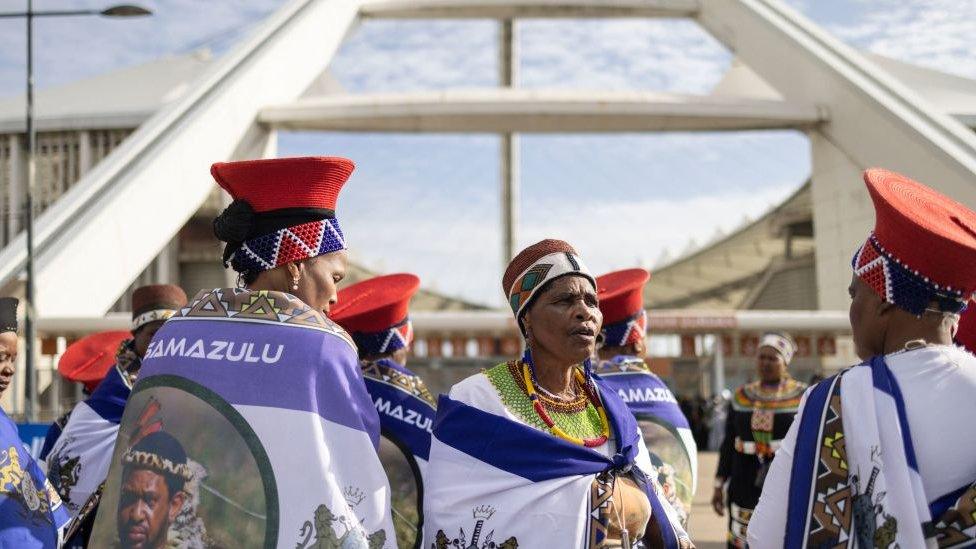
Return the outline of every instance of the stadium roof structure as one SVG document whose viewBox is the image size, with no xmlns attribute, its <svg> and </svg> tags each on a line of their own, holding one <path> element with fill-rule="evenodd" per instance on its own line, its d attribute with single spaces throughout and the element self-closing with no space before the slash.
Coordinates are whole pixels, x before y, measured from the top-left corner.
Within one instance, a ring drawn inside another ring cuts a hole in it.
<svg viewBox="0 0 976 549">
<path fill-rule="evenodd" d="M 186 56 L 167 69 L 138 68 L 39 93 L 38 102 L 53 101 L 49 114 L 38 120 L 41 128 L 126 121 L 148 116 L 134 132 L 37 218 L 36 230 L 37 311 L 41 317 L 90 317 L 102 315 L 207 199 L 213 188 L 207 169 L 213 161 L 274 156 L 277 130 L 292 128 L 350 131 L 493 131 L 509 137 L 520 132 L 716 131 L 789 127 L 805 132 L 811 143 L 812 171 L 808 185 L 766 216 L 655 271 L 648 305 L 754 309 L 762 304 L 763 295 L 750 295 L 752 283 L 773 282 L 772 262 L 809 262 L 810 291 L 803 304 L 821 309 L 844 308 L 851 250 L 872 225 L 873 211 L 859 176 L 864 168 L 880 165 L 912 175 L 966 204 L 976 205 L 976 138 L 970 128 L 976 119 L 976 82 L 860 53 L 839 41 L 778 0 L 290 0 L 227 53 L 211 61 Z M 735 54 L 738 60 L 713 93 L 697 96 L 649 93 L 570 92 L 562 90 L 523 91 L 512 86 L 464 92 L 349 94 L 329 83 L 327 68 L 354 23 L 360 18 L 485 18 L 497 18 L 501 24 L 500 65 L 511 73 L 514 57 L 512 21 L 532 17 L 677 17 L 693 19 Z M 16 283 L 26 260 L 22 234 L 0 251 L 0 288 Z M 0 104 L 0 126 L 16 132 L 19 115 L 16 100 Z M 132 86 L 114 110 L 97 96 Z M 102 283 L 86 289 L 86 299 L 77 299 L 76 280 L 97 279 Z M 511 187 L 505 187 L 504 211 L 518 205 Z M 503 229 L 506 241 L 513 241 L 514 218 Z M 809 212 L 809 219 L 789 221 L 794 211 Z M 130 205 L 152 202 L 151 212 Z M 64 111 L 53 107 L 63 99 Z"/>
<path fill-rule="evenodd" d="M 781 203 L 756 220 L 746 223 L 738 229 L 653 270 L 645 291 L 645 305 L 650 309 L 699 309 L 712 310 L 735 309 L 788 309 L 811 310 L 817 309 L 816 285 L 813 279 L 814 257 L 811 184 L 807 182 Z M 776 294 L 777 284 L 784 276 L 789 277 L 788 291 Z M 807 280 L 795 280 L 798 275 Z"/>
</svg>

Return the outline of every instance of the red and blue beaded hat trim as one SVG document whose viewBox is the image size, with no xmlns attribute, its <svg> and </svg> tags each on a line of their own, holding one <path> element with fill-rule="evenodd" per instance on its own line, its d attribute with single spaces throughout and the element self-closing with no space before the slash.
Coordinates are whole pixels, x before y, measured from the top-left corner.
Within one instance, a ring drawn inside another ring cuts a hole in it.
<svg viewBox="0 0 976 549">
<path fill-rule="evenodd" d="M 413 338 L 412 324 L 408 318 L 390 328 L 377 332 L 355 332 L 350 334 L 357 346 L 361 355 L 373 355 L 390 353 L 409 346 Z"/>
<path fill-rule="evenodd" d="M 855 254 L 852 261 L 854 273 L 872 288 L 883 299 L 915 315 L 921 315 L 934 302 L 940 311 L 958 313 L 965 309 L 970 295 L 966 295 L 962 290 L 940 285 L 909 265 L 905 264 L 886 250 L 872 233 L 864 244 Z"/>
<path fill-rule="evenodd" d="M 284 264 L 341 250 L 346 248 L 345 239 L 336 218 L 327 218 L 317 221 L 309 222 L 277 230 L 271 233 L 246 240 L 234 253 L 231 259 L 231 265 L 239 273 L 267 271 Z"/>
<path fill-rule="evenodd" d="M 642 340 L 645 337 L 647 324 L 647 316 L 646 311 L 642 309 L 639 312 L 625 320 L 614 323 L 606 324 L 602 327 L 601 332 L 603 339 L 603 346 L 611 346 L 609 347 L 630 345 Z"/>
</svg>

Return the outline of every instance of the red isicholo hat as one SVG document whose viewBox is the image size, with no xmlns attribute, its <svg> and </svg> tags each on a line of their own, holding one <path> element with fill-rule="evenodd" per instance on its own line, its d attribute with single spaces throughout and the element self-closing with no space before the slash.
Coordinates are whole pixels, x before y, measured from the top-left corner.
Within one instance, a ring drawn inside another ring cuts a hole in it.
<svg viewBox="0 0 976 549">
<path fill-rule="evenodd" d="M 105 377 L 111 367 L 115 364 L 118 351 L 122 343 L 132 336 L 128 331 L 109 331 L 89 335 L 69 345 L 59 360 L 57 368 L 59 373 L 67 380 L 82 383 L 89 392 L 93 391 Z"/>
<path fill-rule="evenodd" d="M 976 213 L 960 203 L 900 174 L 882 169 L 869 169 L 864 174 L 864 180 L 874 204 L 876 215 L 875 229 L 852 260 L 855 274 L 871 287 L 884 299 L 915 315 L 919 315 L 934 304 L 940 311 L 960 312 L 976 291 Z"/>
<path fill-rule="evenodd" d="M 329 317 L 351 334 L 362 355 L 384 354 L 409 346 L 413 336 L 412 328 L 409 318 L 409 301 L 420 287 L 420 278 L 411 274 L 389 274 L 363 281 L 340 290 L 337 297 L 337 303 L 330 309 Z"/>
<path fill-rule="evenodd" d="M 603 324 L 601 331 L 604 346 L 622 346 L 635 343 L 643 339 L 646 331 L 646 312 L 643 306 L 643 289 L 650 277 L 650 272 L 637 268 L 617 271 L 605 274 L 596 278 L 596 284 L 600 310 L 603 315 Z"/>
<path fill-rule="evenodd" d="M 302 157 L 220 163 L 214 164 L 210 170 L 216 182 L 235 199 L 213 223 L 216 237 L 225 242 L 224 260 L 240 273 L 254 273 L 271 269 L 287 263 L 345 249 L 345 240 L 335 215 L 339 193 L 354 169 L 354 163 L 348 159 L 335 157 Z"/>
</svg>

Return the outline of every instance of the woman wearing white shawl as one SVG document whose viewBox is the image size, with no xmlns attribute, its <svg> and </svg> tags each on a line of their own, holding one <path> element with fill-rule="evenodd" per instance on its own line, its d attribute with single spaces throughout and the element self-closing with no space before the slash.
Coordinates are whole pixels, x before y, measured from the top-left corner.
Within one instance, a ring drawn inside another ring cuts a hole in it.
<svg viewBox="0 0 976 549">
<path fill-rule="evenodd" d="M 507 268 L 502 285 L 528 345 L 524 358 L 505 363 L 459 382 L 439 403 L 431 447 L 425 496 L 424 547 L 575 548 L 692 547 L 654 482 L 645 475 L 653 469 L 634 417 L 613 391 L 604 389 L 601 381 L 588 370 L 601 322 L 594 281 L 570 244 L 556 240 L 544 240 L 522 251 Z"/>
<path fill-rule="evenodd" d="M 850 316 L 856 350 L 864 362 L 810 388 L 769 472 L 760 501 L 747 531 L 751 548 L 860 547 L 972 547 L 976 539 L 976 357 L 951 343 L 959 315 L 976 291 L 976 212 L 897 173 L 873 168 L 863 175 L 876 209 L 876 229 L 854 256 Z"/>
</svg>

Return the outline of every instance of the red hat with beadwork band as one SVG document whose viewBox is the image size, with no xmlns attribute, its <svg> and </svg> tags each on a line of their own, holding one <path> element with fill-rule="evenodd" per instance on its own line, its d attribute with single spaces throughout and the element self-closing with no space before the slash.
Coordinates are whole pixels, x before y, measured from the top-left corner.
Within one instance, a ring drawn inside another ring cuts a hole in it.
<svg viewBox="0 0 976 549">
<path fill-rule="evenodd" d="M 59 373 L 67 380 L 82 383 L 88 392 L 92 392 L 105 377 L 111 367 L 115 364 L 118 351 L 123 342 L 130 338 L 131 334 L 126 331 L 110 331 L 92 334 L 76 341 L 69 345 L 59 360 L 57 368 Z"/>
<path fill-rule="evenodd" d="M 647 318 L 643 303 L 643 289 L 650 277 L 650 272 L 637 268 L 617 271 L 605 274 L 596 278 L 596 283 L 600 309 L 603 315 L 603 324 L 601 331 L 604 346 L 622 346 L 635 343 L 643 339 L 646 332 Z"/>
<path fill-rule="evenodd" d="M 976 213 L 967 207 L 901 174 L 881 169 L 871 169 L 864 172 L 864 179 L 875 207 L 876 221 L 874 230 L 852 260 L 855 274 L 871 287 L 884 299 L 915 315 L 921 315 L 928 307 L 947 312 L 960 312 L 976 291 Z"/>
<path fill-rule="evenodd" d="M 413 333 L 408 313 L 410 300 L 419 288 L 421 279 L 411 274 L 390 274 L 369 279 L 347 287 L 338 292 L 337 303 L 330 310 L 329 317 L 351 334 L 362 355 L 386 354 L 409 346 L 412 341 Z"/>
<path fill-rule="evenodd" d="M 354 163 L 346 158 L 328 157 L 301 157 L 221 163 L 213 164 L 211 172 L 216 182 L 233 197 L 235 201 L 214 220 L 214 234 L 225 243 L 224 260 L 240 273 L 255 273 L 272 269 L 284 264 L 340 250 L 346 248 L 345 240 L 335 215 L 338 195 L 354 169 Z"/>
</svg>

